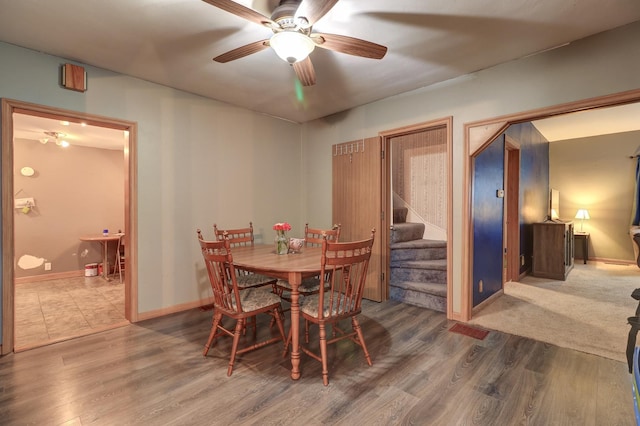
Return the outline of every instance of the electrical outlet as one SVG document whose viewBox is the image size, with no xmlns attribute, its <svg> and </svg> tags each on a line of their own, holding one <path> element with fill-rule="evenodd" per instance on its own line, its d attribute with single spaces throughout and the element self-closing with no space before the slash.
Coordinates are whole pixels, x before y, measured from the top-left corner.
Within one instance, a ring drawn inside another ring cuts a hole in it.
<svg viewBox="0 0 640 426">
<path fill-rule="evenodd" d="M 524 266 L 525 264 L 525 259 L 524 255 L 522 255 L 520 256 L 521 266 Z"/>
<path fill-rule="evenodd" d="M 44 265 L 44 266 L 45 271 L 49 271 L 52 269 L 52 265 L 51 262 L 46 262 Z"/>
</svg>

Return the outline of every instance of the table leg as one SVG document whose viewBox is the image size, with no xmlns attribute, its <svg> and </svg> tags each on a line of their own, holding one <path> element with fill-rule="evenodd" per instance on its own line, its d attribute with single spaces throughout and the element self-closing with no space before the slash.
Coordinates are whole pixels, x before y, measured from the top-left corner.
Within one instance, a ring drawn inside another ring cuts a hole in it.
<svg viewBox="0 0 640 426">
<path fill-rule="evenodd" d="M 587 237 L 583 237 L 583 260 L 584 264 L 587 264 L 588 254 L 588 239 Z"/>
<path fill-rule="evenodd" d="M 299 297 L 299 286 L 301 282 L 301 274 L 297 273 L 291 272 L 288 280 L 292 287 L 291 296 L 291 332 L 292 336 L 291 343 L 291 361 L 292 365 L 291 378 L 294 380 L 298 380 L 301 374 L 299 369 L 300 361 L 299 332 L 299 320 L 300 316 Z"/>
<path fill-rule="evenodd" d="M 102 241 L 103 247 L 103 260 L 102 277 L 107 281 L 109 281 L 107 270 L 108 254 L 108 242 L 106 241 Z"/>
</svg>

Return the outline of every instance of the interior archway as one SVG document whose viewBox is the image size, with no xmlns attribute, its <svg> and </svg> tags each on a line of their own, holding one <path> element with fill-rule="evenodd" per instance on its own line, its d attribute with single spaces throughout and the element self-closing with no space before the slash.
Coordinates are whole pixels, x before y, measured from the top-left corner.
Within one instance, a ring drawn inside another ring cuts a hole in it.
<svg viewBox="0 0 640 426">
<path fill-rule="evenodd" d="M 473 306 L 471 298 L 473 293 L 472 267 L 474 254 L 470 247 L 473 247 L 473 230 L 471 204 L 471 197 L 473 185 L 473 160 L 478 153 L 506 130 L 510 125 L 547 118 L 570 113 L 633 103 L 640 101 L 640 89 L 625 92 L 542 108 L 464 124 L 464 148 L 465 152 L 464 177 L 465 186 L 463 201 L 463 210 L 466 218 L 463 222 L 463 267 L 461 291 L 461 320 L 466 321 L 471 319 Z"/>
</svg>

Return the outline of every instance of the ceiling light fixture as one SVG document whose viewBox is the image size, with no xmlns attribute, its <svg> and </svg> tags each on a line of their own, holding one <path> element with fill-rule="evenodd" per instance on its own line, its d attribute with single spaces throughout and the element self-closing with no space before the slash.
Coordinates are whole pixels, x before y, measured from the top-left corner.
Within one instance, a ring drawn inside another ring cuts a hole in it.
<svg viewBox="0 0 640 426">
<path fill-rule="evenodd" d="M 68 136 L 65 134 L 60 132 L 56 132 L 48 131 L 49 132 L 44 132 L 46 135 L 54 139 L 57 146 L 60 146 L 64 148 L 70 146 L 69 142 L 68 141 L 59 139 Z M 42 144 L 46 144 L 49 140 L 49 138 L 41 138 L 43 139 L 39 139 L 39 140 Z"/>
<path fill-rule="evenodd" d="M 275 33 L 270 40 L 270 45 L 279 57 L 290 64 L 298 62 L 305 59 L 315 49 L 315 43 L 306 35 L 297 31 L 281 31 Z"/>
<path fill-rule="evenodd" d="M 56 139 L 61 138 L 66 136 L 66 134 L 59 132 L 47 131 L 49 132 L 44 132 L 46 135 L 52 137 Z"/>
</svg>

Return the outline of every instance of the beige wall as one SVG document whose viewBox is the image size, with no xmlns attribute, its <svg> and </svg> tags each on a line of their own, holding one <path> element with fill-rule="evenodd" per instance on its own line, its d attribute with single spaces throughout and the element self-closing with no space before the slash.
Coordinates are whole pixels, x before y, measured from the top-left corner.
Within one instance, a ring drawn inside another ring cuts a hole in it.
<svg viewBox="0 0 640 426">
<path fill-rule="evenodd" d="M 37 207 L 25 214 L 19 209 L 14 209 L 15 225 L 15 236 L 16 278 L 46 274 L 82 270 L 86 263 L 99 262 L 103 259 L 100 244 L 79 241 L 80 235 L 99 234 L 106 228 L 113 232 L 124 229 L 124 152 L 119 151 L 73 146 L 62 148 L 51 142 L 45 145 L 33 140 L 16 140 L 14 144 L 14 183 L 16 198 L 33 197 Z M 32 177 L 22 176 L 19 172 L 24 165 L 36 170 Z M 51 262 L 51 271 L 44 271 L 44 262 Z"/>
<path fill-rule="evenodd" d="M 590 257 L 614 260 L 635 261 L 629 231 L 633 199 L 635 171 L 635 161 L 630 159 L 640 144 L 640 132 L 627 132 L 616 134 L 554 142 L 549 145 L 549 186 L 560 191 L 560 218 L 566 220 L 575 220 L 575 230 L 580 230 L 581 221 L 574 219 L 577 209 L 586 207 L 592 219 L 584 221 L 584 230 L 590 233 Z"/>
</svg>

